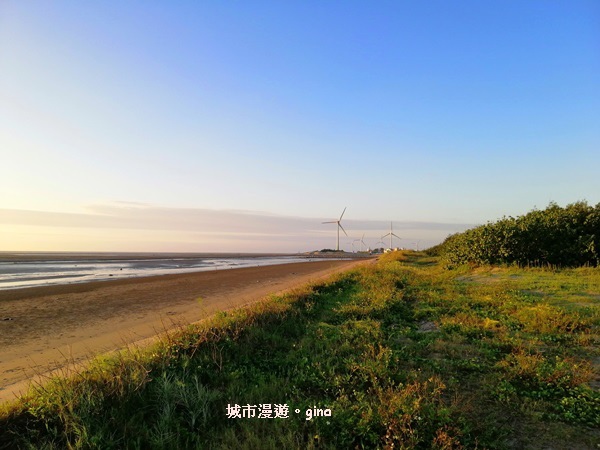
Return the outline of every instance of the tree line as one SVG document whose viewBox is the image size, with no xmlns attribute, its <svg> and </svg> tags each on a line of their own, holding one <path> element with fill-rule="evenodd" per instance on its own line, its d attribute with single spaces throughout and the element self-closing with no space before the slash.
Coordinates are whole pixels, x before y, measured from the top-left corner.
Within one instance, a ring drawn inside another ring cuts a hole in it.
<svg viewBox="0 0 600 450">
<path fill-rule="evenodd" d="M 598 266 L 600 262 L 600 203 L 595 206 L 589 206 L 584 200 L 562 207 L 552 201 L 544 211 L 535 209 L 524 215 L 516 217 L 505 217 L 495 222 L 491 222 L 450 236 L 442 243 L 430 249 L 429 253 L 439 255 L 450 265 L 467 264 L 483 265 L 488 264 L 516 264 L 520 266 L 546 266 L 561 267 Z"/>
</svg>

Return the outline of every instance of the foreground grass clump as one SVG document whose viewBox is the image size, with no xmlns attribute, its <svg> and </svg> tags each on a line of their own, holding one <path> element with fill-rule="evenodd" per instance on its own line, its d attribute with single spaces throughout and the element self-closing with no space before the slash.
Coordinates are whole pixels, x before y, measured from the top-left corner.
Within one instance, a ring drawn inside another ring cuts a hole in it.
<svg viewBox="0 0 600 450">
<path fill-rule="evenodd" d="M 338 276 L 327 283 L 269 300 L 248 309 L 221 313 L 210 321 L 167 336 L 154 348 L 96 361 L 87 372 L 69 380 L 56 380 L 0 413 L 0 448 L 261 448 L 403 448 L 407 449 L 516 448 L 592 449 L 600 440 L 600 414 L 598 333 L 600 322 L 600 272 L 595 269 L 573 269 L 560 271 L 492 268 L 446 270 L 424 254 L 395 252 L 381 257 L 377 263 Z"/>
</svg>

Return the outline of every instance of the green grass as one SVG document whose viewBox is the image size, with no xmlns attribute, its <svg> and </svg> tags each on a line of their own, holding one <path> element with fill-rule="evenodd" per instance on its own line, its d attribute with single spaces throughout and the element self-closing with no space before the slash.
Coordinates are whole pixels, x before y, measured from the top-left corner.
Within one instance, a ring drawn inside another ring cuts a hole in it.
<svg viewBox="0 0 600 450">
<path fill-rule="evenodd" d="M 599 342 L 600 308 L 600 270 L 594 269 L 544 270 L 540 269 L 488 268 L 447 270 L 423 254 L 395 252 L 381 257 L 379 263 L 337 276 L 326 283 L 262 302 L 254 307 L 219 314 L 211 320 L 165 337 L 158 346 L 95 361 L 87 371 L 71 379 L 57 379 L 0 413 L 0 448 L 157 448 L 263 449 L 352 448 L 458 449 L 462 448 L 553 449 L 593 449 L 600 443 Z M 227 405 L 237 405 L 247 413 L 255 406 L 256 418 L 227 418 Z M 288 418 L 259 418 L 259 404 L 264 415 L 282 405 L 288 406 Z M 331 415 L 308 418 L 305 411 L 329 410 Z"/>
</svg>

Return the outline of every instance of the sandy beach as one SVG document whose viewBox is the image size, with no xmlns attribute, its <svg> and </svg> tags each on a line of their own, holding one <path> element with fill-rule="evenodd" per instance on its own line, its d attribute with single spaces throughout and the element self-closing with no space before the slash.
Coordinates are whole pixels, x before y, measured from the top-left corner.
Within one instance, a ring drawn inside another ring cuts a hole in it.
<svg viewBox="0 0 600 450">
<path fill-rule="evenodd" d="M 84 361 L 92 356 L 146 340 L 167 329 L 200 320 L 217 311 L 237 307 L 262 299 L 270 294 L 283 292 L 365 262 L 353 261 L 324 260 L 310 262 L 128 279 L 0 291 L 0 401 L 6 401 L 25 391 L 32 380 L 38 380 L 49 371 Z"/>
</svg>

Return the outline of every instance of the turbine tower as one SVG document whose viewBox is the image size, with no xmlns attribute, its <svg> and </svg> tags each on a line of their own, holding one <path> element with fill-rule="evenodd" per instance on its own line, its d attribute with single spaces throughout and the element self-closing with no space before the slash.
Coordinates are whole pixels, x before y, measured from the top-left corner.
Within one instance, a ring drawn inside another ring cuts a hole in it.
<svg viewBox="0 0 600 450">
<path fill-rule="evenodd" d="M 381 239 L 386 238 L 384 237 L 390 236 L 390 247 L 388 248 L 393 249 L 392 242 L 393 237 L 397 237 L 395 238 L 401 239 L 400 237 L 393 233 L 393 226 L 391 221 L 390 223 L 390 232 L 387 234 L 381 237 Z"/>
<path fill-rule="evenodd" d="M 345 230 L 341 224 L 341 221 L 347 207 L 345 207 L 339 219 L 335 221 L 332 221 L 322 222 L 322 224 L 332 223 L 336 223 L 337 225 L 337 244 L 336 251 L 339 251 L 339 230 L 342 229 L 342 230 L 346 236 L 348 236 Z"/>
</svg>

